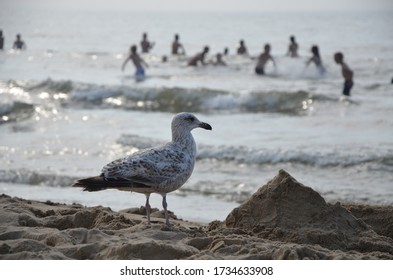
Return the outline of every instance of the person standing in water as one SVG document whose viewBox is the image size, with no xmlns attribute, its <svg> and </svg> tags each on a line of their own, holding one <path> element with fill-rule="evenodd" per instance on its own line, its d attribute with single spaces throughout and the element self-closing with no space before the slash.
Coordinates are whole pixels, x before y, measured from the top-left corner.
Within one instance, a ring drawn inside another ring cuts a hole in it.
<svg viewBox="0 0 393 280">
<path fill-rule="evenodd" d="M 322 60 L 319 53 L 319 50 L 318 46 L 314 45 L 313 45 L 311 49 L 312 54 L 313 54 L 311 58 L 306 62 L 306 66 L 307 66 L 312 62 L 315 64 L 320 74 L 323 75 L 326 71 L 322 63 Z"/>
<path fill-rule="evenodd" d="M 342 53 L 340 52 L 338 52 L 334 54 L 334 59 L 337 64 L 341 65 L 342 69 L 342 75 L 344 78 L 344 83 L 343 92 L 342 92 L 344 96 L 350 96 L 350 91 L 353 86 L 354 82 L 353 81 L 353 72 L 344 61 L 344 57 Z"/>
<path fill-rule="evenodd" d="M 270 44 L 265 44 L 264 48 L 264 52 L 258 57 L 258 61 L 256 66 L 255 69 L 255 73 L 259 75 L 264 75 L 265 73 L 264 68 L 266 63 L 270 60 L 273 62 L 274 66 L 276 66 L 275 60 L 273 58 L 270 54 L 271 47 Z"/>
<path fill-rule="evenodd" d="M 131 60 L 133 63 L 136 69 L 135 76 L 138 78 L 144 78 L 145 74 L 145 71 L 143 67 L 144 64 L 147 68 L 148 66 L 148 65 L 137 53 L 137 49 L 136 45 L 132 45 L 130 48 L 130 53 L 126 60 L 124 62 L 122 66 L 122 71 L 124 71 L 126 65 L 129 60 Z"/>
<path fill-rule="evenodd" d="M 4 41 L 3 32 L 4 31 L 0 30 L 0 50 L 3 50 L 4 46 Z"/>
<path fill-rule="evenodd" d="M 177 55 L 182 54 L 180 55 L 185 55 L 185 50 L 183 46 L 179 41 L 179 35 L 177 34 L 175 34 L 174 40 L 171 47 L 172 51 L 172 55 Z M 178 51 L 182 50 L 181 51 L 181 52 Z"/>
<path fill-rule="evenodd" d="M 298 45 L 296 41 L 294 36 L 291 36 L 290 39 L 290 43 L 288 49 L 287 56 L 293 57 L 294 58 L 299 56 L 298 53 Z"/>
<path fill-rule="evenodd" d="M 240 45 L 237 50 L 237 54 L 240 55 L 247 55 L 248 53 L 248 51 L 245 45 L 244 40 L 240 40 L 239 45 L 240 43 Z"/>
<path fill-rule="evenodd" d="M 149 41 L 147 38 L 147 33 L 143 33 L 142 37 L 142 41 L 140 43 L 142 51 L 142 53 L 149 53 L 150 50 L 154 47 L 154 43 Z"/>
<path fill-rule="evenodd" d="M 16 40 L 15 40 L 13 45 L 13 49 L 22 50 L 22 49 L 26 49 L 26 45 L 24 41 L 21 40 L 21 35 L 19 34 L 16 35 Z"/>
</svg>

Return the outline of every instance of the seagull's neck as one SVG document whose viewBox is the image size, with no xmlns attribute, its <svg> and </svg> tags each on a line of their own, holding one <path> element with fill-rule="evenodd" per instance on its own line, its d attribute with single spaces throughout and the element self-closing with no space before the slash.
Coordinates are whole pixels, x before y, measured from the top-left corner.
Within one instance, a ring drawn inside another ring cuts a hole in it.
<svg viewBox="0 0 393 280">
<path fill-rule="evenodd" d="M 175 142 L 181 144 L 185 143 L 183 144 L 187 145 L 188 143 L 189 142 L 194 142 L 193 136 L 192 135 L 190 131 L 182 130 L 175 130 L 173 131 L 172 132 L 172 142 Z"/>
<path fill-rule="evenodd" d="M 189 150 L 190 154 L 196 154 L 196 145 L 193 137 L 190 131 L 173 131 L 172 134 L 172 142 L 182 146 L 183 147 L 188 150 Z"/>
</svg>

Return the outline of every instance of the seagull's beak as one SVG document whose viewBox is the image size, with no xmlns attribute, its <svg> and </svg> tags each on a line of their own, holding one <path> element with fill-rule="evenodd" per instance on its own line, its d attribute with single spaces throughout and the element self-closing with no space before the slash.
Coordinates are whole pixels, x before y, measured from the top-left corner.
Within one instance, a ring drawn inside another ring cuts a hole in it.
<svg viewBox="0 0 393 280">
<path fill-rule="evenodd" d="M 201 122 L 199 125 L 199 127 L 207 130 L 212 130 L 211 124 L 210 126 L 208 123 Z"/>
</svg>

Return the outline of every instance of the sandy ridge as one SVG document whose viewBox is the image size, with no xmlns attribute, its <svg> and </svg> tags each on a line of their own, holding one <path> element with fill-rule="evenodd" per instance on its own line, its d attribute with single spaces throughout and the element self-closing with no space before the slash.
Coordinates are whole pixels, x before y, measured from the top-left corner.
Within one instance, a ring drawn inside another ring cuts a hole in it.
<svg viewBox="0 0 393 280">
<path fill-rule="evenodd" d="M 162 212 L 156 210 L 152 215 L 152 226 L 147 226 L 143 207 L 116 212 L 104 207 L 87 207 L 77 204 L 70 205 L 48 202 L 32 201 L 0 195 L 0 259 L 393 259 L 393 206 L 348 205 L 332 204 L 326 203 L 320 194 L 298 182 L 287 172 L 280 170 L 277 176 L 262 187 L 240 206 L 232 210 L 224 221 L 213 221 L 208 224 L 201 224 L 180 220 L 172 213 L 171 219 L 173 226 L 167 227 Z"/>
</svg>

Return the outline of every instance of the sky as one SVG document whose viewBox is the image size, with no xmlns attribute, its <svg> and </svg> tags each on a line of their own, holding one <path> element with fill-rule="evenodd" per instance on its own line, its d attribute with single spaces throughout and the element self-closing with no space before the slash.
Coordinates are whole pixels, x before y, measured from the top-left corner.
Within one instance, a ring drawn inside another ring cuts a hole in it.
<svg viewBox="0 0 393 280">
<path fill-rule="evenodd" d="M 393 0 L 65 0 L 0 0 L 0 8 L 6 6 L 14 8 L 20 7 L 35 8 L 50 7 L 59 9 L 84 9 L 93 10 L 97 9 L 102 10 L 119 9 L 141 11 L 189 11 L 235 12 L 236 11 L 243 12 L 247 11 L 252 12 L 275 11 L 317 11 L 321 10 L 336 11 L 347 10 L 351 11 L 376 9 L 379 10 L 389 10 L 393 11 Z"/>
</svg>

